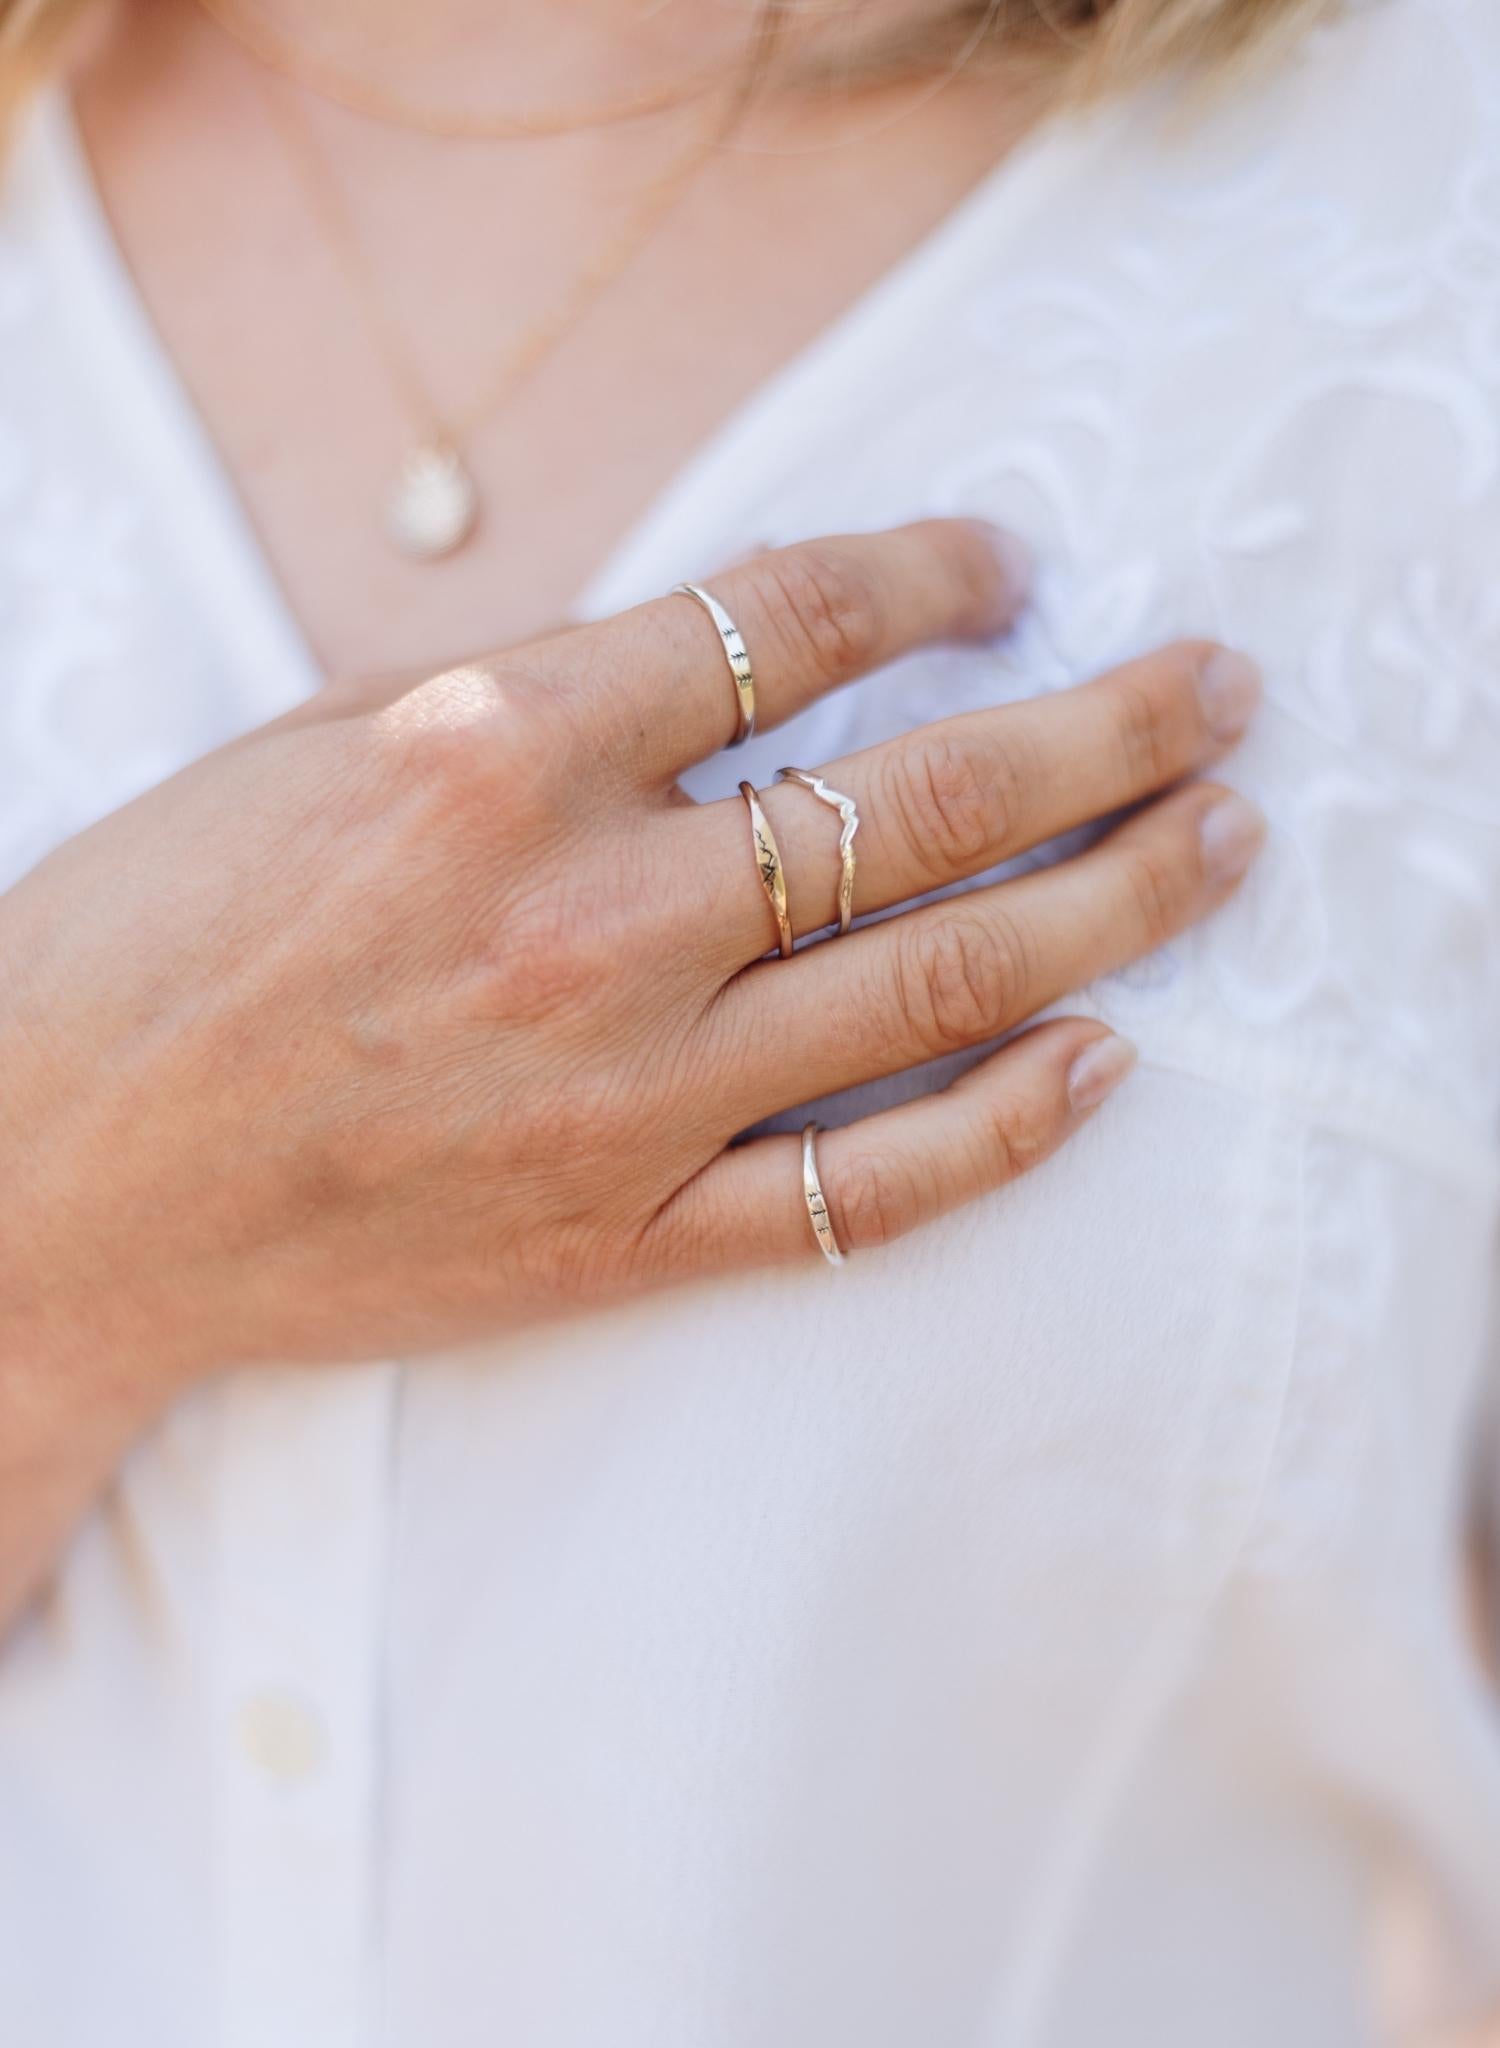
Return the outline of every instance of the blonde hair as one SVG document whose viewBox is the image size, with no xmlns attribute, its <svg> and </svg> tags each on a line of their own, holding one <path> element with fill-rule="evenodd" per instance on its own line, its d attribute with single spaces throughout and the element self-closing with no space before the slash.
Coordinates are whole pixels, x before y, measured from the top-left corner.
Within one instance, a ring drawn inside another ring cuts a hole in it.
<svg viewBox="0 0 1500 2048">
<path fill-rule="evenodd" d="M 1081 97 L 1095 97 L 1129 88 L 1172 70 L 1222 68 L 1239 57 L 1288 35 L 1316 14 L 1327 12 L 1332 0 L 961 0 L 934 8 L 950 38 L 968 23 L 977 41 L 989 49 L 1022 47 L 1057 71 L 1061 85 Z M 65 59 L 73 38 L 88 15 L 100 12 L 102 0 L 0 0 L 0 126 L 24 95 Z"/>
<path fill-rule="evenodd" d="M 1080 95 L 1095 97 L 1130 89 L 1170 72 L 1188 70 L 1221 72 L 1252 54 L 1284 43 L 1317 16 L 1329 13 L 1336 0 L 1002 0 L 995 31 L 1002 40 L 1010 22 L 1016 40 L 1030 42 L 1071 74 L 1070 84 Z"/>
</svg>

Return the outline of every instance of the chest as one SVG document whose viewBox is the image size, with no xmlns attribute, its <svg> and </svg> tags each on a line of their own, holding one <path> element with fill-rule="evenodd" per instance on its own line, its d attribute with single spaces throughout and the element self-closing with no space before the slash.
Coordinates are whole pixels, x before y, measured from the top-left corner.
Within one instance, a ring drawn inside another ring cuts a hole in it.
<svg viewBox="0 0 1500 2048">
<path fill-rule="evenodd" d="M 726 414 L 921 237 L 992 164 L 1018 123 L 992 85 L 946 94 L 941 119 L 918 110 L 886 132 L 822 134 L 815 119 L 776 145 L 694 156 L 694 119 L 668 137 L 621 131 L 541 143 L 455 144 L 378 129 L 311 105 L 279 106 L 259 82 L 205 65 L 180 87 L 123 89 L 108 75 L 80 91 L 80 122 L 111 225 L 136 289 L 239 493 L 278 582 L 326 673 L 430 666 L 553 628 L 623 531 Z M 381 514 L 405 455 L 430 435 L 434 418 L 451 420 L 481 508 L 474 538 L 450 557 L 416 566 L 391 549 Z M 602 290 L 586 284 L 592 268 L 618 270 Z"/>
<path fill-rule="evenodd" d="M 1219 1037 L 1225 1014 L 1314 1036 L 1319 1070 L 1340 1067 L 1364 1095 L 1396 1074 L 1470 1127 L 1493 1103 L 1500 863 L 1495 797 L 1493 371 L 1480 345 L 1494 294 L 1442 283 L 1350 328 L 1343 306 L 1373 261 L 1417 251 L 1422 222 L 1388 222 L 1362 182 L 1341 197 L 1337 244 L 1309 241 L 1299 203 L 1312 176 L 1290 144 L 1278 161 L 1276 200 L 1219 165 L 1216 180 L 1189 181 L 1182 156 L 1126 147 L 1113 128 L 1043 138 L 767 383 L 792 303 L 751 235 L 653 258 L 685 297 L 637 303 L 652 279 L 643 271 L 577 332 L 477 451 L 492 510 L 473 547 L 434 569 L 393 558 L 379 535 L 379 492 L 403 443 L 403 421 L 346 329 L 370 399 L 365 421 L 323 321 L 335 319 L 326 251 L 304 242 L 305 281 L 290 246 L 273 316 L 255 325 L 271 252 L 220 232 L 199 293 L 102 279 L 99 237 L 80 228 L 54 149 L 17 217 L 13 288 L 5 296 L 0 616 L 6 623 L 0 791 L 9 784 L 3 848 L 9 871 L 224 737 L 286 709 L 320 672 L 428 666 L 547 627 L 587 584 L 587 607 L 615 611 L 751 548 L 940 512 L 985 516 L 1027 536 L 1043 566 L 1037 604 L 1004 649 L 982 655 L 937 652 L 817 708 L 807 724 L 710 765 L 689 785 L 698 796 L 888 738 L 942 713 L 1062 686 L 1179 634 L 1213 634 L 1255 651 L 1271 679 L 1271 704 L 1235 775 L 1263 802 L 1276 824 L 1260 876 L 1234 912 L 1109 995 L 1116 1023 L 1141 1040 L 1171 1022 L 1195 1048 Z M 746 293 L 742 335 L 732 335 L 741 248 L 767 288 Z M 800 261 L 789 262 L 804 325 L 818 295 Z M 728 322 L 722 361 L 692 322 Z M 104 178 L 129 258 L 120 182 Z M 705 413 L 734 414 L 698 447 Z M 159 261 L 181 254 L 174 239 L 151 245 Z"/>
</svg>

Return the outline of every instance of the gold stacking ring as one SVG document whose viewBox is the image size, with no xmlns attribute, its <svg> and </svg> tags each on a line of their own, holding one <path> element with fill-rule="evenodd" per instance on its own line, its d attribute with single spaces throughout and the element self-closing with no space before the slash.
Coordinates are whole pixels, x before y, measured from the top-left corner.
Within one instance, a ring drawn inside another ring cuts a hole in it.
<svg viewBox="0 0 1500 2048">
<path fill-rule="evenodd" d="M 807 790 L 821 802 L 838 812 L 842 825 L 839 846 L 841 872 L 838 896 L 838 936 L 846 935 L 852 922 L 856 864 L 853 842 L 859 828 L 859 815 L 853 799 L 830 788 L 820 776 L 795 767 L 783 767 L 778 772 L 778 779 L 794 782 Z"/>
<path fill-rule="evenodd" d="M 793 934 L 789 918 L 785 871 L 772 829 L 751 783 L 743 780 L 738 786 L 749 812 L 758 877 L 776 920 L 781 958 L 791 957 L 793 949 Z"/>
<path fill-rule="evenodd" d="M 837 1242 L 819 1177 L 816 1158 L 815 1141 L 821 1127 L 815 1120 L 804 1126 L 802 1137 L 802 1177 L 804 1198 L 815 1238 L 826 1260 L 833 1265 L 844 1263 L 844 1255 Z"/>
<path fill-rule="evenodd" d="M 738 627 L 722 605 L 706 589 L 686 582 L 677 585 L 670 594 L 680 594 L 691 598 L 707 612 L 719 633 L 735 690 L 737 710 L 737 729 L 729 745 L 740 746 L 751 737 L 755 728 L 756 710 L 753 671 L 746 645 Z"/>
</svg>

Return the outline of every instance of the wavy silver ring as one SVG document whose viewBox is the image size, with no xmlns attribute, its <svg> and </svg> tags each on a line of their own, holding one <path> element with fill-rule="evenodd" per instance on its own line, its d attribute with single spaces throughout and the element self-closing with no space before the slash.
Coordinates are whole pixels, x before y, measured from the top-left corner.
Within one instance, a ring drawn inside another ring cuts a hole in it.
<svg viewBox="0 0 1500 2048">
<path fill-rule="evenodd" d="M 802 1136 L 802 1175 L 804 1198 L 815 1238 L 826 1260 L 833 1265 L 843 1264 L 844 1258 L 833 1229 L 817 1168 L 815 1141 L 822 1127 L 815 1121 L 811 1121 L 804 1128 Z"/>
<path fill-rule="evenodd" d="M 707 612 L 720 636 L 736 693 L 737 727 L 729 746 L 738 746 L 750 739 L 755 730 L 756 708 L 753 669 L 744 640 L 737 625 L 717 599 L 702 587 L 684 582 L 675 586 L 670 594 L 680 594 L 691 598 Z"/>
<path fill-rule="evenodd" d="M 853 843 L 860 824 L 857 808 L 853 799 L 829 787 L 820 776 L 796 767 L 784 767 L 778 770 L 778 779 L 794 782 L 805 788 L 820 801 L 837 811 L 842 822 L 839 849 L 841 869 L 838 897 L 839 914 L 838 936 L 847 935 L 852 920 L 856 865 Z"/>
</svg>

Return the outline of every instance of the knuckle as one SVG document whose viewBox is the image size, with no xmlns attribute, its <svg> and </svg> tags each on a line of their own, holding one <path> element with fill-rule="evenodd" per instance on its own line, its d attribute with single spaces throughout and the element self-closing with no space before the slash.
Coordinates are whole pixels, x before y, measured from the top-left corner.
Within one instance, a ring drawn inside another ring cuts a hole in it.
<svg viewBox="0 0 1500 2048">
<path fill-rule="evenodd" d="M 910 1232 L 922 1220 L 922 1193 L 909 1166 L 886 1155 L 860 1151 L 842 1166 L 834 1186 L 828 1189 L 833 1223 L 839 1243 L 847 1250 L 870 1250 L 879 1248 Z"/>
<path fill-rule="evenodd" d="M 854 676 L 872 661 L 879 642 L 879 605 L 872 579 L 858 569 L 845 551 L 811 542 L 765 561 L 763 572 L 770 580 L 769 601 L 795 660 L 810 664 L 818 678 L 832 682 Z"/>
<path fill-rule="evenodd" d="M 398 769 L 406 786 L 415 794 L 429 798 L 443 814 L 462 813 L 493 800 L 498 792 L 501 763 L 484 739 L 472 730 L 460 731 L 444 724 L 404 734 L 400 743 Z"/>
<path fill-rule="evenodd" d="M 928 924 L 915 926 L 902 942 L 897 961 L 899 1000 L 918 1042 L 934 1056 L 978 1043 L 1002 1027 L 1004 1018 L 1021 1008 L 1030 975 L 1023 934 L 1009 917 L 958 909 Z"/>
<path fill-rule="evenodd" d="M 477 964 L 479 1010 L 485 1015 L 512 1025 L 535 1025 L 548 1020 L 569 1031 L 580 1018 L 589 1017 L 600 1031 L 612 1016 L 614 996 L 621 990 L 625 955 L 617 932 L 605 921 L 589 915 L 558 892 L 545 895 L 505 921 L 502 932 L 482 935 Z"/>
<path fill-rule="evenodd" d="M 489 832 L 502 817 L 514 824 L 554 808 L 550 794 L 563 784 L 571 751 L 571 726 L 565 710 L 522 670 L 473 664 L 434 677 L 374 715 L 369 723 L 379 745 L 386 749 L 403 784 L 432 800 L 441 816 L 460 819 L 478 813 Z"/>
<path fill-rule="evenodd" d="M 516 1247 L 517 1266 L 522 1278 L 522 1296 L 534 1298 L 543 1304 L 561 1299 L 582 1305 L 609 1302 L 634 1291 L 637 1248 L 629 1234 L 573 1218 L 551 1227 L 535 1241 L 528 1259 L 526 1241 Z"/>
<path fill-rule="evenodd" d="M 578 1069 L 553 1077 L 546 1091 L 546 1116 L 538 1121 L 545 1127 L 549 1168 L 571 1185 L 599 1177 L 601 1167 L 616 1157 L 635 1126 L 630 1090 L 625 1078 L 606 1067 L 599 1071 Z"/>
<path fill-rule="evenodd" d="M 1125 786 L 1134 789 L 1157 788 L 1175 777 L 1177 770 L 1169 722 L 1165 715 L 1163 694 L 1143 675 L 1121 677 L 1116 690 L 1115 729 L 1122 757 Z"/>
<path fill-rule="evenodd" d="M 1144 936 L 1149 949 L 1164 943 L 1177 928 L 1184 892 L 1182 872 L 1165 847 L 1143 844 L 1121 848 L 1124 882 L 1139 930 Z"/>
<path fill-rule="evenodd" d="M 987 1184 L 1002 1185 L 1027 1173 L 1042 1160 L 1050 1148 L 1032 1110 L 1022 1099 L 1002 1097 L 986 1103 L 976 1118 L 976 1137 L 983 1148 L 982 1171 Z"/>
<path fill-rule="evenodd" d="M 896 755 L 882 807 L 894 818 L 904 838 L 906 853 L 920 877 L 936 884 L 985 866 L 990 851 L 1007 840 L 1020 795 L 1003 772 L 992 780 L 983 773 L 972 752 L 954 736 L 936 733 L 921 737 Z"/>
</svg>

